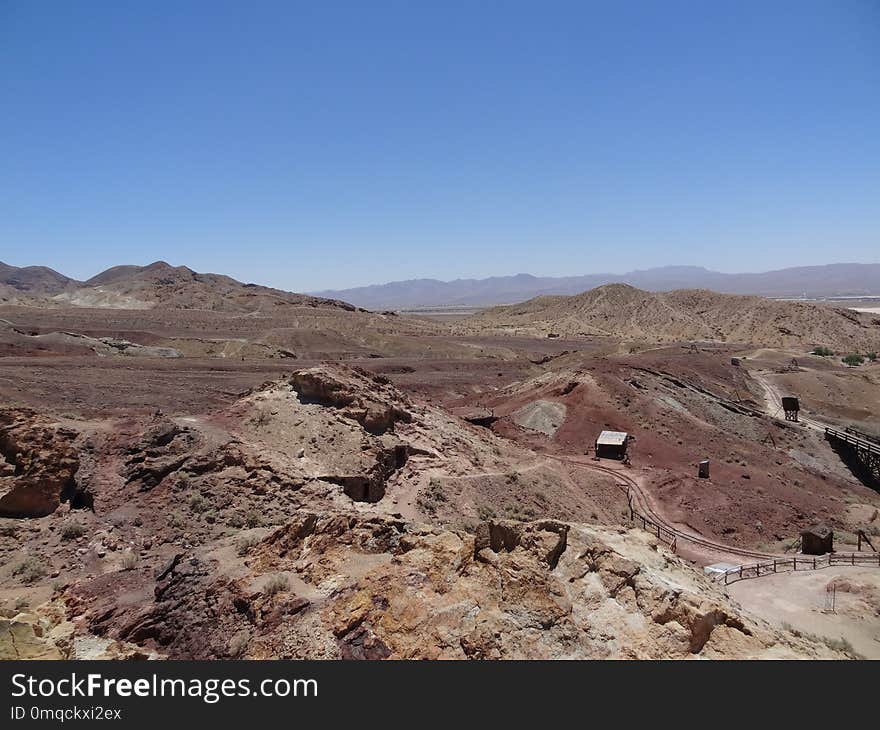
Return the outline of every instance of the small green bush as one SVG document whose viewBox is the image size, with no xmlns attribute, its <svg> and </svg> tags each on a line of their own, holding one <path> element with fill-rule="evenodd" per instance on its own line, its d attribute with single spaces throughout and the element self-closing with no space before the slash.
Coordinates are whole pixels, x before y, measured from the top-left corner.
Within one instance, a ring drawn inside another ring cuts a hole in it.
<svg viewBox="0 0 880 730">
<path fill-rule="evenodd" d="M 842 362 L 848 366 L 852 367 L 860 365 L 864 363 L 864 359 L 861 355 L 853 353 L 846 356 L 842 358 Z"/>
<path fill-rule="evenodd" d="M 827 347 L 822 346 L 818 346 L 812 351 L 811 355 L 812 354 L 824 357 L 834 356 L 834 351 Z"/>
</svg>

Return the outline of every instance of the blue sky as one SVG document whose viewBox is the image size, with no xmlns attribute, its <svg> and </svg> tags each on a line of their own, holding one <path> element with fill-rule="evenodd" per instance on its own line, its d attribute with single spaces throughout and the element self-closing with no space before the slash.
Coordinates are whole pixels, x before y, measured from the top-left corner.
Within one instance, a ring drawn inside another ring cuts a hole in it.
<svg viewBox="0 0 880 730">
<path fill-rule="evenodd" d="M 316 290 L 420 277 L 451 278 L 512 274 L 567 275 L 684 263 L 737 272 L 840 261 L 880 262 L 880 4 L 874 0 L 771 2 L 356 2 L 0 2 L 0 260 L 17 265 L 44 264 L 83 279 L 111 265 L 162 260 L 294 290 Z"/>
</svg>

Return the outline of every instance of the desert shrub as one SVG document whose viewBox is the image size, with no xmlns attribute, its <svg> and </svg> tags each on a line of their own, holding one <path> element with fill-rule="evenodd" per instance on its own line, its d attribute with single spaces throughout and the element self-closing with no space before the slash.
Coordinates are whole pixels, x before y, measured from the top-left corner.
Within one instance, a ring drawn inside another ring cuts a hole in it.
<svg viewBox="0 0 880 730">
<path fill-rule="evenodd" d="M 812 351 L 811 355 L 812 354 L 824 357 L 834 356 L 834 351 L 827 347 L 823 346 L 818 346 Z"/>
<path fill-rule="evenodd" d="M 846 356 L 842 358 L 842 362 L 848 366 L 852 367 L 860 365 L 864 363 L 864 359 L 861 355 L 853 353 Z"/>
<path fill-rule="evenodd" d="M 229 642 L 228 649 L 230 656 L 237 658 L 241 657 L 245 653 L 250 641 L 250 635 L 245 630 L 235 635 Z"/>
<path fill-rule="evenodd" d="M 859 659 L 864 659 L 865 657 L 855 650 L 852 644 L 846 639 L 842 637 L 837 639 L 819 635 L 799 630 L 786 621 L 781 623 L 782 628 L 797 637 L 807 639 L 819 643 L 823 643 L 832 650 L 844 653 L 852 658 Z"/>
<path fill-rule="evenodd" d="M 256 510 L 251 509 L 246 515 L 245 518 L 245 523 L 247 527 L 252 529 L 258 527 L 262 524 L 262 517 L 260 513 Z"/>
<path fill-rule="evenodd" d="M 289 588 L 289 580 L 287 576 L 280 574 L 275 575 L 267 581 L 264 587 L 264 593 L 268 596 L 272 596 L 280 592 L 285 591 Z"/>
<path fill-rule="evenodd" d="M 31 556 L 26 558 L 14 566 L 12 570 L 12 575 L 20 578 L 24 584 L 29 584 L 35 582 L 46 575 L 46 570 L 42 562 L 35 557 Z"/>
<path fill-rule="evenodd" d="M 255 536 L 247 536 L 238 541 L 237 546 L 237 554 L 241 557 L 245 556 L 259 541 Z"/>
<path fill-rule="evenodd" d="M 21 611 L 29 607 L 30 603 L 29 599 L 26 597 L 20 597 L 15 600 L 14 605 L 14 610 Z"/>
<path fill-rule="evenodd" d="M 127 550 L 123 552 L 121 560 L 121 568 L 126 571 L 134 569 L 138 562 L 138 557 L 132 550 Z"/>
<path fill-rule="evenodd" d="M 870 352 L 866 354 L 866 358 L 871 362 L 875 362 L 877 358 L 877 353 L 875 352 Z"/>
<path fill-rule="evenodd" d="M 207 502 L 204 497 L 199 494 L 195 494 L 190 498 L 189 502 L 189 506 L 192 511 L 198 513 L 204 512 L 207 508 Z"/>
<path fill-rule="evenodd" d="M 62 526 L 60 536 L 62 540 L 67 541 L 74 540 L 82 536 L 85 532 L 84 526 L 78 522 L 68 522 Z"/>
<path fill-rule="evenodd" d="M 850 657 L 863 659 L 866 658 L 856 651 L 852 644 L 846 639 L 842 637 L 837 639 L 826 637 L 820 637 L 824 644 L 833 650 L 848 654 Z"/>
</svg>

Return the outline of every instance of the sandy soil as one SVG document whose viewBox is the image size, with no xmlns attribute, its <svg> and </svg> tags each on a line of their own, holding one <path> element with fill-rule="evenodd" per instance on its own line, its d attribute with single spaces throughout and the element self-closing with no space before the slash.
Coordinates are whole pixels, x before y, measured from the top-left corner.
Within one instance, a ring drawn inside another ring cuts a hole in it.
<svg viewBox="0 0 880 730">
<path fill-rule="evenodd" d="M 782 628 L 790 627 L 802 633 L 816 635 L 834 641 L 841 639 L 847 640 L 860 655 L 872 659 L 880 659 L 880 606 L 876 602 L 876 596 L 880 594 L 880 570 L 873 569 L 838 567 L 828 569 L 779 574 L 735 583 L 728 587 L 729 595 L 747 610 Z M 850 590 L 837 589 L 835 597 L 835 611 L 831 611 L 826 589 L 834 582 L 844 581 Z M 865 602 L 865 596 L 874 600 L 873 604 Z"/>
</svg>

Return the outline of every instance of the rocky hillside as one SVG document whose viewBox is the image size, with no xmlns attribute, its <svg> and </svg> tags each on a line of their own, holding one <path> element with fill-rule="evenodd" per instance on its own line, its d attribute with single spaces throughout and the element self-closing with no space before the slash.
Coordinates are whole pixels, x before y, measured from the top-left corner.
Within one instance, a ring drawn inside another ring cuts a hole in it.
<svg viewBox="0 0 880 730">
<path fill-rule="evenodd" d="M 71 291 L 82 283 L 68 277 L 48 267 L 39 266 L 16 267 L 0 262 L 0 304 L 39 306 L 50 306 L 51 297 L 67 291 Z"/>
<path fill-rule="evenodd" d="M 716 658 L 843 658 L 826 646 L 773 629 L 745 614 L 702 574 L 657 545 L 648 534 L 548 521 L 482 523 L 474 534 L 448 531 L 391 518 L 341 512 L 298 513 L 254 545 L 238 563 L 221 573 L 209 558 L 178 555 L 154 575 L 137 572 L 103 577 L 68 590 L 68 603 L 91 633 L 124 645 L 171 657 L 403 659 Z M 136 604 L 122 600 L 145 583 L 151 598 Z"/>
<path fill-rule="evenodd" d="M 184 266 L 174 267 L 164 262 L 156 262 L 148 266 L 120 266 L 112 268 L 90 279 L 80 286 L 65 291 L 53 297 L 53 302 L 85 307 L 101 307 L 127 309 L 195 309 L 242 313 L 275 311 L 279 308 L 290 306 L 327 307 L 351 310 L 356 308 L 343 302 L 287 292 L 254 284 L 245 284 L 225 275 L 197 273 Z"/>
<path fill-rule="evenodd" d="M 9 294 L 16 292 L 20 295 L 42 297 L 55 295 L 82 283 L 74 280 L 48 267 L 38 266 L 16 267 L 0 262 L 0 295 L 4 290 Z"/>
<path fill-rule="evenodd" d="M 299 370 L 245 394 L 231 407 L 209 414 L 100 421 L 55 420 L 21 409 L 4 410 L 0 431 L 0 658 L 31 657 L 162 656 L 176 658 L 405 658 L 794 657 L 837 656 L 827 646 L 772 629 L 744 612 L 698 571 L 639 530 L 583 524 L 601 515 L 615 521 L 614 511 L 603 511 L 607 484 L 566 480 L 555 462 L 397 391 L 385 378 L 335 364 Z M 617 503 L 618 521 L 626 502 Z"/>
<path fill-rule="evenodd" d="M 520 304 L 494 308 L 469 318 L 461 327 L 469 331 L 572 335 L 601 335 L 657 343 L 697 340 L 730 342 L 785 347 L 821 344 L 842 351 L 868 352 L 880 350 L 880 320 L 875 316 L 844 309 L 803 302 L 769 300 L 761 297 L 725 295 L 706 290 L 679 290 L 666 293 L 652 293 L 621 284 L 601 286 L 574 296 L 539 297 Z"/>
</svg>

